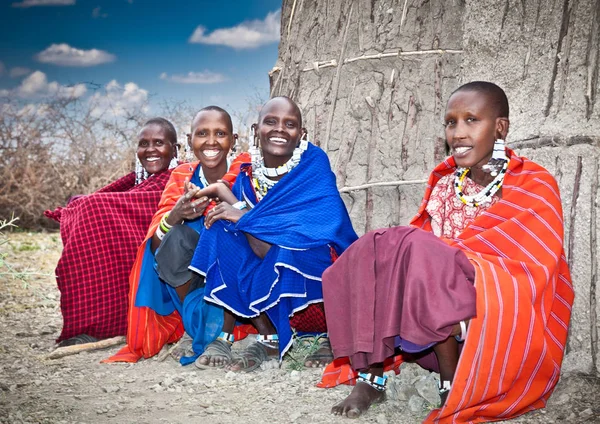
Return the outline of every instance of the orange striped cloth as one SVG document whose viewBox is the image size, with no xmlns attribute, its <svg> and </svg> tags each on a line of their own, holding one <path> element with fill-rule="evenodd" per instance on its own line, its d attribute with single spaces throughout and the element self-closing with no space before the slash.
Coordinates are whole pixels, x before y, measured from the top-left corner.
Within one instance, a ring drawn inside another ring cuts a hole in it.
<svg viewBox="0 0 600 424">
<path fill-rule="evenodd" d="M 164 214 L 172 210 L 177 201 L 184 193 L 184 182 L 186 178 L 190 180 L 199 162 L 180 165 L 174 169 L 162 195 L 158 210 L 154 216 L 144 241 L 138 249 L 135 262 L 129 278 L 129 301 L 127 339 L 127 345 L 113 356 L 101 361 L 105 363 L 118 362 L 137 362 L 141 357 L 148 358 L 158 354 L 166 343 L 175 343 L 183 334 L 184 330 L 181 318 L 177 310 L 167 317 L 158 314 L 148 307 L 135 307 L 135 299 L 138 289 L 141 267 L 146 245 L 155 232 Z M 239 173 L 241 164 L 250 162 L 252 157 L 247 153 L 241 153 L 232 163 L 228 172 L 221 178 L 232 184 Z M 239 338 L 243 338 L 246 327 L 237 328 L 235 335 Z"/>
<path fill-rule="evenodd" d="M 448 399 L 444 406 L 431 412 L 424 422 L 482 422 L 508 419 L 544 406 L 559 379 L 574 296 L 572 283 L 563 248 L 563 222 L 561 201 L 556 181 L 547 170 L 507 149 L 512 158 L 503 184 L 501 201 L 487 210 L 459 235 L 458 240 L 444 240 L 449 244 L 463 250 L 476 268 L 477 316 L 471 320 L 457 370 Z M 434 186 L 441 177 L 455 171 L 454 159 L 450 157 L 432 171 L 422 205 L 410 224 L 431 232 L 430 218 L 425 209 Z M 342 383 L 352 384 L 356 375 L 346 363 L 339 361 L 327 367 L 319 387 L 330 387 Z M 389 368 L 397 368 L 402 358 L 396 358 L 396 362 Z"/>
</svg>

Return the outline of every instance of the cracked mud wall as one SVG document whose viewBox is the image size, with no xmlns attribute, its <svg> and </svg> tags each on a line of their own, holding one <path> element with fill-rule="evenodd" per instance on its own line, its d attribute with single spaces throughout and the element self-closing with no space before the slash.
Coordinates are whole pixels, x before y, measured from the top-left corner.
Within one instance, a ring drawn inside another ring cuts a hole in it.
<svg viewBox="0 0 600 424">
<path fill-rule="evenodd" d="M 313 141 L 327 151 L 357 232 L 361 234 L 371 229 L 407 223 L 418 208 L 429 171 L 445 156 L 442 121 L 446 101 L 453 90 L 463 83 L 474 80 L 490 80 L 505 88 L 511 108 L 511 128 L 508 139 L 509 146 L 546 167 L 556 176 L 562 193 L 565 221 L 565 246 L 577 293 L 563 370 L 600 374 L 600 362 L 597 315 L 599 310 L 597 233 L 600 223 L 598 203 L 600 140 L 600 0 L 299 0 L 283 0 L 279 60 L 270 74 L 272 95 L 287 95 L 295 99 L 303 110 L 304 123 Z M 357 188 L 363 184 L 387 181 L 391 185 Z"/>
</svg>

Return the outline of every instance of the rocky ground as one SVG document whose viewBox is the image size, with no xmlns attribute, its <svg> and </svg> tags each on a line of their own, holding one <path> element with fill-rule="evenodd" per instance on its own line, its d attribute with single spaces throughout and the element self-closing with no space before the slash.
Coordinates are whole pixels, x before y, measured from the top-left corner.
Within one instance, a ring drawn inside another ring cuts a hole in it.
<svg viewBox="0 0 600 424">
<path fill-rule="evenodd" d="M 52 274 L 60 253 L 61 244 L 58 234 L 36 233 L 11 233 L 0 249 L 0 423 L 168 423 L 201 422 L 224 423 L 347 423 L 348 420 L 330 415 L 330 406 L 350 392 L 349 386 L 326 390 L 315 387 L 321 370 L 300 368 L 293 360 L 286 360 L 280 369 L 273 361 L 263 370 L 248 374 L 227 373 L 217 370 L 200 371 L 193 366 L 183 367 L 171 359 L 163 361 L 149 360 L 134 364 L 100 364 L 100 360 L 118 349 L 83 353 L 54 360 L 44 359 L 44 355 L 53 350 L 61 325 L 59 297 Z M 435 376 L 406 363 L 401 374 L 392 379 L 388 394 L 388 401 L 374 407 L 358 421 L 369 423 L 419 423 L 438 400 Z M 591 377 L 564 375 L 546 410 L 537 411 L 511 421 L 517 423 L 600 422 L 599 381 Z M 8 268 L 1 266 L 3 258 L 18 271 L 34 273 L 16 278 L 6 274 Z"/>
</svg>

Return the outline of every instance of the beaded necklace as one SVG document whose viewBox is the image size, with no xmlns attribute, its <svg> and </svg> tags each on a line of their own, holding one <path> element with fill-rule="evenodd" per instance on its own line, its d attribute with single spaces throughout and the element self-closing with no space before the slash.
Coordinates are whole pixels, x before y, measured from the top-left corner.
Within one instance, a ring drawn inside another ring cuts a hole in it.
<svg viewBox="0 0 600 424">
<path fill-rule="evenodd" d="M 493 196 L 500 188 L 502 186 L 504 177 L 508 167 L 509 159 L 505 157 L 502 168 L 494 180 L 478 193 L 471 196 L 463 194 L 463 183 L 470 169 L 471 168 L 457 168 L 455 175 L 455 181 L 454 186 L 457 197 L 465 204 L 470 206 L 477 207 L 481 205 L 484 206 L 491 203 Z"/>
<path fill-rule="evenodd" d="M 299 146 L 294 149 L 292 156 L 284 165 L 274 168 L 268 168 L 264 165 L 264 161 L 258 148 L 252 150 L 253 177 L 252 181 L 259 202 L 277 182 L 268 177 L 277 177 L 288 173 L 298 165 L 302 155 L 308 147 L 308 140 L 302 139 Z"/>
</svg>

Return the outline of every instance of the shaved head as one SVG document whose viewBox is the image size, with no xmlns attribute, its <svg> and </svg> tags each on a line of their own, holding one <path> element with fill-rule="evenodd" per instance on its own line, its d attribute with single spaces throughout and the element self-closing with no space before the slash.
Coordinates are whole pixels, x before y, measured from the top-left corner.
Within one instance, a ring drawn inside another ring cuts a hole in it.
<svg viewBox="0 0 600 424">
<path fill-rule="evenodd" d="M 201 114 L 205 111 L 215 111 L 220 113 L 224 115 L 228 129 L 233 134 L 233 127 L 232 120 L 230 115 L 227 111 L 220 107 L 213 105 L 202 108 L 197 114 L 196 114 L 192 122 L 191 127 L 191 132 L 193 133 Z"/>
<path fill-rule="evenodd" d="M 276 96 L 271 99 L 264 104 L 259 115 L 259 123 L 263 115 L 263 111 L 267 111 L 267 105 L 269 105 L 273 102 L 285 101 L 289 103 L 293 107 L 294 111 L 297 116 L 300 128 L 302 126 L 302 115 L 300 109 L 296 103 L 290 98 L 286 96 Z"/>
<path fill-rule="evenodd" d="M 452 94 L 463 91 L 471 91 L 480 93 L 487 97 L 493 110 L 495 110 L 497 117 L 509 118 L 509 105 L 507 97 L 503 89 L 496 85 L 490 82 L 480 81 L 474 81 L 463 85 L 454 91 Z"/>
</svg>

